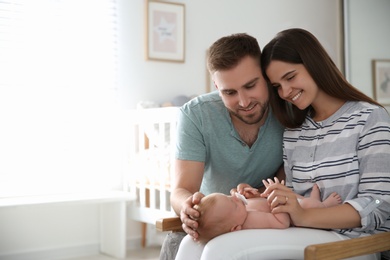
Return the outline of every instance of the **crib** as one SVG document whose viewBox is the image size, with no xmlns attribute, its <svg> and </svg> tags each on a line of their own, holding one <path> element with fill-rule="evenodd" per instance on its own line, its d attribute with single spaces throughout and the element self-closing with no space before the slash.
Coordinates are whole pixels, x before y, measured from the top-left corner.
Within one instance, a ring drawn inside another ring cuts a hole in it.
<svg viewBox="0 0 390 260">
<path fill-rule="evenodd" d="M 171 182 L 174 170 L 174 155 L 177 118 L 179 107 L 162 107 L 158 108 L 138 109 L 134 111 L 131 116 L 131 134 L 130 171 L 127 182 L 128 182 L 129 191 L 136 200 L 132 202 L 129 208 L 129 217 L 134 220 L 142 222 L 142 231 L 141 244 L 144 248 L 146 244 L 146 232 L 147 224 L 151 224 L 155 225 L 156 219 L 176 216 L 170 205 Z"/>
</svg>

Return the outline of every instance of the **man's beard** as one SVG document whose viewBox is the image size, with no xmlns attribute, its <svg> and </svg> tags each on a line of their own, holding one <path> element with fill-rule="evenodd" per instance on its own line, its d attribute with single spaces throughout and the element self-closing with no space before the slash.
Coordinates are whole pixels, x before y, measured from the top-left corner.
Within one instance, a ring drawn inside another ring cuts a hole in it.
<svg viewBox="0 0 390 260">
<path fill-rule="evenodd" d="M 248 124 L 250 125 L 259 123 L 264 118 L 268 115 L 267 114 L 269 106 L 269 102 L 267 101 L 264 103 L 257 103 L 258 106 L 259 104 L 260 109 L 260 113 L 257 117 L 253 117 L 257 115 L 253 115 L 249 117 L 244 117 L 232 110 L 228 109 L 231 114 L 246 124 Z"/>
</svg>

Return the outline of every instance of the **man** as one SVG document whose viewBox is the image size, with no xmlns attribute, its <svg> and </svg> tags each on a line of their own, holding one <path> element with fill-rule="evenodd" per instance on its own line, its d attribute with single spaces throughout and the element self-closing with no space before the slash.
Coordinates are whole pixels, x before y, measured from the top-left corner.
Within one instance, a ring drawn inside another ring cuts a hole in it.
<svg viewBox="0 0 390 260">
<path fill-rule="evenodd" d="M 261 51 L 256 39 L 246 34 L 235 34 L 218 39 L 209 49 L 207 62 L 208 68 L 216 87 L 217 91 L 197 97 L 184 105 L 180 110 L 176 155 L 176 167 L 171 200 L 172 207 L 182 220 L 185 233 L 170 233 L 165 240 L 160 255 L 160 259 L 174 259 L 181 240 L 187 233 L 197 240 L 198 236 L 196 229 L 198 225 L 196 220 L 200 213 L 192 207 L 205 195 L 215 192 L 229 194 L 230 190 L 241 183 L 246 183 L 253 187 L 263 188 L 262 180 L 276 176 L 280 179 L 284 179 L 284 173 L 282 165 L 282 140 L 283 128 L 273 116 L 269 104 L 269 96 L 266 82 L 261 74 L 260 59 Z"/>
</svg>

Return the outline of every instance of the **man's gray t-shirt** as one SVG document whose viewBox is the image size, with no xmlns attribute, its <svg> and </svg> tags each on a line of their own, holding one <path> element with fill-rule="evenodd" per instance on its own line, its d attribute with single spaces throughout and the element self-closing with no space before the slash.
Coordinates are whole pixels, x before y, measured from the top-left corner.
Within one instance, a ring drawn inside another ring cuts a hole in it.
<svg viewBox="0 0 390 260">
<path fill-rule="evenodd" d="M 282 164 L 282 138 L 284 129 L 279 123 L 273 115 L 269 112 L 265 123 L 260 129 L 257 139 L 251 147 L 247 146 L 240 138 L 231 121 L 230 116 L 217 91 L 211 93 L 200 96 L 190 101 L 181 107 L 179 115 L 178 131 L 176 153 L 176 158 L 182 160 L 187 160 L 205 162 L 205 170 L 200 191 L 206 195 L 215 192 L 219 192 L 229 194 L 230 190 L 235 187 L 240 183 L 247 183 L 254 187 L 263 187 L 262 180 L 273 176 Z"/>
</svg>

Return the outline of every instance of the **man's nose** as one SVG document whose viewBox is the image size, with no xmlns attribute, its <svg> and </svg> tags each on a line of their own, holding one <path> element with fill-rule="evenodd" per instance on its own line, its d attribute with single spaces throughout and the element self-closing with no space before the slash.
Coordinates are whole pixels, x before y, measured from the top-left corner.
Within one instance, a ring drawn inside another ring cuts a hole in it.
<svg viewBox="0 0 390 260">
<path fill-rule="evenodd" d="M 242 93 L 240 94 L 239 95 L 239 105 L 244 108 L 248 106 L 250 103 L 250 98 L 246 95 Z"/>
</svg>

